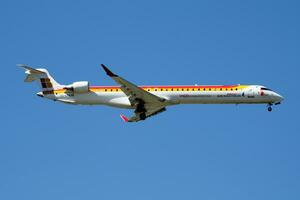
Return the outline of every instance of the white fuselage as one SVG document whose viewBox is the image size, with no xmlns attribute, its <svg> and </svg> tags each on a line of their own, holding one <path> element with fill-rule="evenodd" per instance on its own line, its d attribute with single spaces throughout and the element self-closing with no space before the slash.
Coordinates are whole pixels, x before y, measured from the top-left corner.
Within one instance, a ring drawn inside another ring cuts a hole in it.
<svg viewBox="0 0 300 200">
<path fill-rule="evenodd" d="M 115 74 L 102 63 L 101 66 L 108 76 L 114 80 L 120 86 L 90 86 L 89 81 L 78 81 L 68 85 L 62 85 L 55 81 L 46 69 L 36 69 L 23 64 L 19 66 L 25 69 L 26 77 L 25 82 L 39 81 L 41 90 L 37 95 L 52 100 L 75 105 L 104 105 L 121 108 L 134 109 L 134 115 L 128 119 L 125 115 L 120 115 L 123 121 L 128 122 L 137 122 L 148 118 L 165 111 L 167 106 L 182 104 L 268 104 L 268 111 L 272 111 L 272 104 L 279 105 L 283 99 L 283 97 L 271 90 L 263 86 L 255 85 L 211 85 L 177 86 L 139 86 Z"/>
<path fill-rule="evenodd" d="M 146 86 L 140 87 L 153 94 L 167 100 L 164 102 L 165 106 L 180 104 L 270 104 L 282 102 L 283 97 L 271 90 L 259 85 L 235 85 L 233 86 Z M 72 93 L 62 89 L 54 90 L 52 94 L 38 93 L 39 96 L 41 96 L 66 103 L 86 105 L 105 105 L 122 108 L 135 108 L 131 104 L 128 98 L 119 87 L 91 87 L 89 92 L 80 94 Z"/>
</svg>

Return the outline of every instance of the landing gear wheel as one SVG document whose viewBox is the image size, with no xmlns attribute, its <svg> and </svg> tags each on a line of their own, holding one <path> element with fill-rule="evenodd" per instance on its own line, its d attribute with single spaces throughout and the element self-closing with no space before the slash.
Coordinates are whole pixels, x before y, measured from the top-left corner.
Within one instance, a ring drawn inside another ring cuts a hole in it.
<svg viewBox="0 0 300 200">
<path fill-rule="evenodd" d="M 140 119 L 143 120 L 147 119 L 146 118 L 146 114 L 145 113 L 141 113 L 140 115 Z"/>
<path fill-rule="evenodd" d="M 270 105 L 268 108 L 269 113 L 270 112 L 272 111 L 272 107 Z"/>
</svg>

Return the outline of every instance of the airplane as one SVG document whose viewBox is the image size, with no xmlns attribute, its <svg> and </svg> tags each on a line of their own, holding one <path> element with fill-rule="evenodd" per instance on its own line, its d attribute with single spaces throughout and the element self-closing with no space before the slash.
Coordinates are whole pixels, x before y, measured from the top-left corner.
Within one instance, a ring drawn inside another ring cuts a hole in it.
<svg viewBox="0 0 300 200">
<path fill-rule="evenodd" d="M 90 86 L 89 81 L 80 81 L 67 85 L 62 85 L 55 81 L 46 69 L 36 69 L 23 64 L 17 65 L 24 68 L 27 75 L 24 82 L 40 81 L 40 86 L 42 91 L 37 93 L 38 96 L 60 102 L 77 105 L 104 105 L 121 108 L 130 109 L 134 109 L 134 115 L 130 118 L 120 114 L 120 116 L 124 122 L 137 122 L 165 111 L 168 106 L 183 104 L 267 104 L 267 110 L 271 112 L 273 105 L 279 105 L 284 99 L 281 95 L 264 86 L 256 85 L 198 85 L 176 86 L 138 86 L 115 74 L 104 65 L 100 64 L 108 76 L 121 86 Z"/>
</svg>

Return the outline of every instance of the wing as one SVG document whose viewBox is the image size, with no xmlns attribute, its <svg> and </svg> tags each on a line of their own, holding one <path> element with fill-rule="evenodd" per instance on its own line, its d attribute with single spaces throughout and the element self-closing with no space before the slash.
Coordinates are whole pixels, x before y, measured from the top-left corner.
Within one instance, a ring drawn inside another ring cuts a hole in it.
<svg viewBox="0 0 300 200">
<path fill-rule="evenodd" d="M 126 121 L 125 118 L 130 122 L 136 122 L 142 120 L 166 110 L 165 107 L 165 103 L 166 99 L 157 96 L 153 94 L 148 92 L 134 84 L 115 74 L 108 69 L 105 65 L 101 64 L 107 75 L 111 77 L 114 81 L 121 85 L 121 89 L 127 96 L 132 106 L 135 107 L 135 116 L 129 119 L 123 116 L 122 119 Z"/>
<path fill-rule="evenodd" d="M 146 103 L 156 104 L 160 104 L 166 100 L 150 93 L 137 86 L 134 84 L 111 72 L 105 65 L 101 64 L 101 65 L 107 74 L 109 76 L 119 84 L 121 85 L 121 90 L 127 95 L 129 99 L 133 106 L 136 102 L 136 98 L 137 99 L 143 100 Z"/>
</svg>

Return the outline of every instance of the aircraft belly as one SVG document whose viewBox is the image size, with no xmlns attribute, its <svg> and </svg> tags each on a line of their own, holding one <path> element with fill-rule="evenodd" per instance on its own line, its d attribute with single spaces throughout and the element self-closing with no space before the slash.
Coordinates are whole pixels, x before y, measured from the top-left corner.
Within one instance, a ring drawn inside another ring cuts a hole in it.
<svg viewBox="0 0 300 200">
<path fill-rule="evenodd" d="M 108 100 L 106 104 L 110 106 L 122 108 L 134 108 L 131 105 L 130 101 L 129 101 L 128 97 L 119 97 L 115 98 L 111 98 L 109 101 Z"/>
<path fill-rule="evenodd" d="M 184 104 L 226 104 L 261 103 L 269 103 L 270 101 L 269 99 L 258 96 L 250 96 L 252 97 L 244 96 L 239 93 L 216 93 L 212 92 L 198 93 L 192 92 L 194 93 L 186 93 L 180 92 L 178 93 L 154 93 L 158 96 L 167 100 L 166 107 L 167 105 Z M 85 94 L 76 94 L 73 96 L 64 96 L 61 98 L 56 99 L 58 100 L 67 103 L 86 105 L 106 105 L 114 107 L 125 108 L 133 108 L 127 96 L 123 93 L 116 92 L 106 93 L 98 93 L 93 92 Z"/>
<path fill-rule="evenodd" d="M 124 94 L 120 93 L 90 93 L 86 94 L 80 94 L 76 95 L 73 97 L 76 103 L 76 104 L 89 105 L 105 105 L 122 108 L 131 108 L 131 105 L 128 99 Z"/>
</svg>

